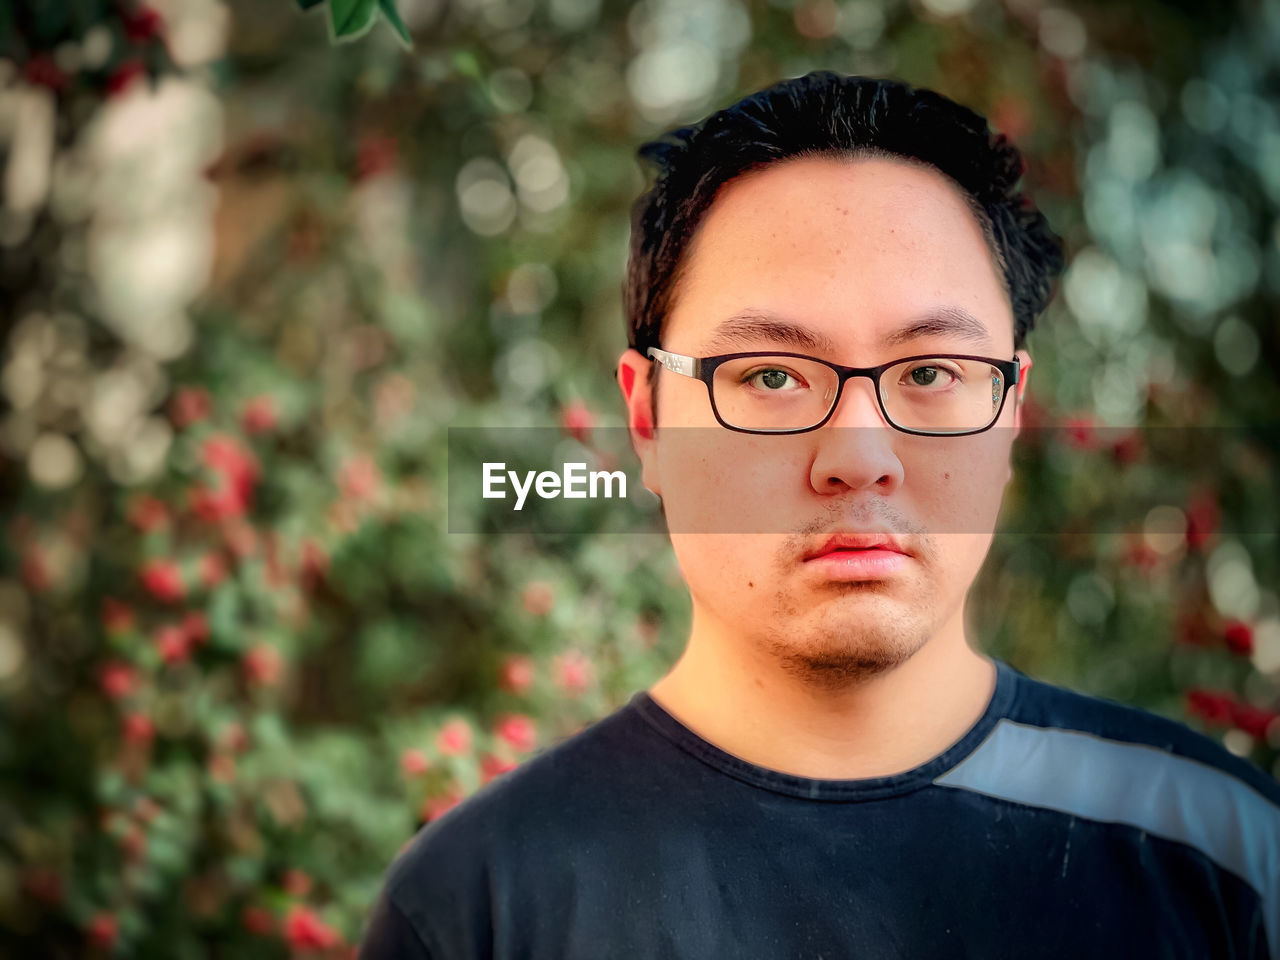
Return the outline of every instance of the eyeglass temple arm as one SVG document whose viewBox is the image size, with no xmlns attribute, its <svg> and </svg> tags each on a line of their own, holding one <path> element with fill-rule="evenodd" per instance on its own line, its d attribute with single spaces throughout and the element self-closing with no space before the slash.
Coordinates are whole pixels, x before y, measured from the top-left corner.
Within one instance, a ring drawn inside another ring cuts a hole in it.
<svg viewBox="0 0 1280 960">
<path fill-rule="evenodd" d="M 700 376 L 700 361 L 696 358 L 672 353 L 656 347 L 649 347 L 647 353 L 649 357 L 658 361 L 661 365 L 675 373 L 696 378 Z"/>
</svg>

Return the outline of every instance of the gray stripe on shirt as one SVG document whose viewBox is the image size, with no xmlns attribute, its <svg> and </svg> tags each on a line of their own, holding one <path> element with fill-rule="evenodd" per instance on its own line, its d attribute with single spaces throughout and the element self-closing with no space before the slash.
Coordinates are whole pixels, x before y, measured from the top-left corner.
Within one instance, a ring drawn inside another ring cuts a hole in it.
<svg viewBox="0 0 1280 960">
<path fill-rule="evenodd" d="M 1003 718 L 978 748 L 956 766 L 933 781 L 938 785 L 969 789 L 987 795 L 1099 821 L 1127 824 L 1161 837 L 1187 844 L 1247 882 L 1259 895 L 1272 958 L 1280 960 L 1280 807 L 1242 780 L 1222 770 L 1151 745 L 1108 739 L 1082 731 L 1024 724 Z"/>
</svg>

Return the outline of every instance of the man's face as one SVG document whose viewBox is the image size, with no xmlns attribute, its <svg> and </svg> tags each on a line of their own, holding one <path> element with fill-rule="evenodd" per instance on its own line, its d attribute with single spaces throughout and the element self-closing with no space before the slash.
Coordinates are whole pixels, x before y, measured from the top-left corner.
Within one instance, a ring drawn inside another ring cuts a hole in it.
<svg viewBox="0 0 1280 960">
<path fill-rule="evenodd" d="M 694 604 L 695 630 L 706 629 L 811 680 L 836 684 L 894 667 L 943 630 L 963 630 L 963 598 L 983 563 L 1010 475 L 1009 456 L 1030 357 L 1020 350 L 1023 378 L 991 431 L 952 438 L 907 435 L 886 425 L 868 378 L 848 380 L 832 418 L 820 429 L 791 436 L 748 435 L 718 426 L 703 382 L 662 369 L 657 431 L 634 433 L 646 486 L 662 497 L 672 542 Z M 1012 312 L 979 225 L 955 187 L 938 172 L 880 158 L 853 161 L 808 158 L 776 163 L 726 184 L 698 230 L 661 342 L 664 350 L 696 357 L 759 350 L 804 353 L 844 365 L 867 367 L 918 354 L 970 354 L 1009 360 L 1014 357 Z M 833 534 L 884 531 L 896 536 L 909 555 L 891 572 L 850 578 L 808 558 Z M 623 355 L 621 377 L 633 427 L 649 420 L 648 360 L 631 349 Z M 939 329 L 892 343 L 891 336 L 926 319 L 959 311 L 978 319 L 980 340 Z M 767 332 L 725 340 L 726 320 L 746 314 L 800 329 L 799 339 L 781 340 Z"/>
</svg>

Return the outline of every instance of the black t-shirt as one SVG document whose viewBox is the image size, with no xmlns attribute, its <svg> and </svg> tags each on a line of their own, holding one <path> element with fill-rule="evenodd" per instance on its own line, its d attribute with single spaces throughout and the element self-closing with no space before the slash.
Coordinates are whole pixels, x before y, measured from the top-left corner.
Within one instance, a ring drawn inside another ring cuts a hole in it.
<svg viewBox="0 0 1280 960">
<path fill-rule="evenodd" d="M 896 775 L 856 780 L 809 779 L 762 768 L 727 753 L 690 731 L 641 690 L 621 709 L 495 780 L 453 811 L 424 827 L 391 868 L 359 953 L 362 960 L 584 960 L 672 958 L 741 960 L 927 958 L 1238 958 L 1280 960 L 1280 784 L 1252 764 L 1182 724 L 1133 707 L 1037 681 L 997 659 L 998 683 L 986 712 L 961 739 L 926 764 Z"/>
</svg>

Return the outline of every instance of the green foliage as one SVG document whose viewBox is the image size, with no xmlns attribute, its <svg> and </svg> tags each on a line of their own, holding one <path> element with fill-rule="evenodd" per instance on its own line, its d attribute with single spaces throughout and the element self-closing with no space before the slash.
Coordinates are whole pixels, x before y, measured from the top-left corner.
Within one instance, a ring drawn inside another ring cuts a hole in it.
<svg viewBox="0 0 1280 960">
<path fill-rule="evenodd" d="M 329 9 L 328 23 L 332 42 L 347 42 L 360 38 L 372 28 L 381 13 L 405 49 L 412 49 L 412 41 L 408 28 L 395 5 L 395 0 L 328 0 Z M 295 0 L 304 12 L 316 6 L 326 0 Z"/>
<path fill-rule="evenodd" d="M 1007 511 L 970 605 L 976 641 L 1035 675 L 1193 720 L 1271 770 L 1276 762 L 1277 558 L 1274 492 L 1277 436 L 1258 426 L 1276 405 L 1274 311 L 1280 288 L 1280 249 L 1273 236 L 1280 191 L 1263 146 L 1276 131 L 1261 103 L 1276 86 L 1264 25 L 1227 29 L 1151 3 L 1133 35 L 1087 10 L 1055 35 L 1028 6 L 981 1 L 956 18 L 899 3 L 447 4 L 411 53 L 379 32 L 331 49 L 326 31 L 285 3 L 239 0 L 215 70 L 169 57 L 167 27 L 139 5 L 1 6 L 3 82 L 48 94 L 53 188 L 2 225 L 0 302 L 5 332 L 0 606 L 0 953 L 16 956 L 346 956 L 389 861 L 416 828 L 517 762 L 623 703 L 675 660 L 689 624 L 689 601 L 663 537 L 450 533 L 447 512 L 450 426 L 538 427 L 597 455 L 621 421 L 612 370 L 624 342 L 619 296 L 632 201 L 644 184 L 633 154 L 639 141 L 784 75 L 819 67 L 898 75 L 982 109 L 1028 153 L 1028 186 L 1066 240 L 1073 263 L 1058 301 L 1030 340 L 1036 368 Z M 325 20 L 335 40 L 366 34 L 380 14 L 406 45 L 410 31 L 388 0 L 332 0 Z M 203 128 L 185 126 L 213 85 L 220 147 L 207 159 L 193 147 Z M 1118 408 L 1175 438 L 1166 456 L 1109 421 Z M 162 97 L 133 82 L 139 66 L 175 84 Z M 212 247 L 206 274 L 172 273 Z M 1171 52 L 1148 70 L 1138 66 L 1149 43 Z M 1073 22 L 1087 31 L 1088 55 L 1071 51 Z"/>
<path fill-rule="evenodd" d="M 412 42 L 408 28 L 396 8 L 394 0 L 378 0 L 379 9 L 406 48 L 411 50 Z"/>
</svg>

